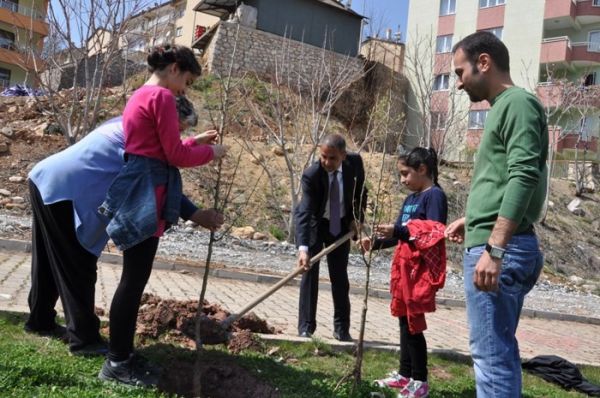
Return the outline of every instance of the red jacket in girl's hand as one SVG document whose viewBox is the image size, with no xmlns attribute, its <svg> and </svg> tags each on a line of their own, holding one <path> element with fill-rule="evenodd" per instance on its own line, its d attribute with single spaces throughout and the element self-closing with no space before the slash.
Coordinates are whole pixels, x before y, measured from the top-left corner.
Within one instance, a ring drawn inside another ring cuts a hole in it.
<svg viewBox="0 0 600 398">
<path fill-rule="evenodd" d="M 407 227 L 410 233 L 410 242 L 400 242 L 395 250 L 391 268 L 390 292 L 392 297 L 391 306 L 391 314 L 396 317 L 407 316 L 411 335 L 427 329 L 424 313 L 435 311 L 435 293 L 444 286 L 446 273 L 446 255 L 444 234 L 445 226 L 437 221 L 415 219 L 408 222 Z"/>
</svg>

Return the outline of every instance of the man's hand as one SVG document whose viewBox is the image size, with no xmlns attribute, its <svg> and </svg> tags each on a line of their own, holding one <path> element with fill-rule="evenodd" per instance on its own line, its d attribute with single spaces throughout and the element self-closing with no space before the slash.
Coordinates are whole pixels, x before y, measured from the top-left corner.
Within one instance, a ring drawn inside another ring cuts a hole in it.
<svg viewBox="0 0 600 398">
<path fill-rule="evenodd" d="M 298 253 L 297 267 L 302 268 L 303 268 L 303 272 L 307 272 L 310 268 L 310 258 L 309 253 L 301 249 Z"/>
<path fill-rule="evenodd" d="M 465 231 L 465 218 L 463 217 L 456 220 L 447 226 L 445 230 L 445 237 L 452 242 L 460 244 L 464 241 Z"/>
<path fill-rule="evenodd" d="M 372 247 L 372 242 L 370 238 L 368 237 L 363 237 L 358 243 L 362 253 L 365 253 L 370 251 Z"/>
<path fill-rule="evenodd" d="M 382 238 L 389 238 L 393 237 L 394 229 L 394 224 L 383 224 L 375 226 L 375 233 L 377 237 Z"/>
<path fill-rule="evenodd" d="M 208 229 L 213 232 L 219 229 L 222 225 L 224 221 L 224 218 L 222 213 L 214 209 L 207 209 L 203 210 L 198 210 L 191 216 L 190 220 L 198 224 L 203 227 Z"/>
<path fill-rule="evenodd" d="M 478 289 L 485 292 L 497 291 L 499 286 L 499 277 L 502 265 L 502 260 L 492 258 L 486 250 L 484 252 L 477 263 L 473 278 L 473 282 Z"/>
<path fill-rule="evenodd" d="M 360 229 L 362 228 L 362 224 L 356 222 L 356 220 L 352 220 L 350 224 L 349 225 L 349 229 L 352 233 L 353 232 L 352 240 L 357 240 L 360 235 Z"/>
<path fill-rule="evenodd" d="M 194 137 L 196 144 L 200 145 L 205 144 L 217 144 L 218 142 L 218 135 L 219 137 L 218 131 L 213 129 L 214 130 L 208 130 L 202 133 L 197 135 Z"/>
</svg>

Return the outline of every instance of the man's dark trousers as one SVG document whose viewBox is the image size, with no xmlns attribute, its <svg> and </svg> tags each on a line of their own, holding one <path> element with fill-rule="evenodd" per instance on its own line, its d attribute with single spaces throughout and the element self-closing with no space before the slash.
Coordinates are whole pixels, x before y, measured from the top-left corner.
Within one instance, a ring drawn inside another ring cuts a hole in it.
<svg viewBox="0 0 600 398">
<path fill-rule="evenodd" d="M 327 255 L 327 260 L 334 306 L 334 331 L 343 335 L 349 331 L 350 317 L 349 285 L 347 267 L 350 248 L 350 241 L 346 242 Z M 300 286 L 299 314 L 298 329 L 299 334 L 306 332 L 313 334 L 316 328 L 316 315 L 319 281 L 319 261 L 311 267 L 310 271 L 303 274 Z M 338 238 L 348 232 L 347 223 L 342 219 L 342 230 L 338 236 L 332 236 L 329 232 L 329 221 L 325 219 L 320 219 L 318 235 L 318 243 L 308 249 L 311 258 L 325 247 L 331 245 Z"/>
<path fill-rule="evenodd" d="M 32 263 L 31 288 L 28 298 L 30 313 L 26 326 L 32 330 L 45 331 L 54 327 L 56 312 L 54 308 L 60 295 L 67 323 L 67 332 L 71 350 L 76 350 L 86 345 L 100 341 L 99 327 L 100 322 L 95 313 L 95 286 L 97 275 L 97 257 L 81 246 L 75 232 L 72 201 L 63 201 L 45 205 L 36 186 L 30 181 L 30 194 L 33 217 L 32 240 Z"/>
</svg>

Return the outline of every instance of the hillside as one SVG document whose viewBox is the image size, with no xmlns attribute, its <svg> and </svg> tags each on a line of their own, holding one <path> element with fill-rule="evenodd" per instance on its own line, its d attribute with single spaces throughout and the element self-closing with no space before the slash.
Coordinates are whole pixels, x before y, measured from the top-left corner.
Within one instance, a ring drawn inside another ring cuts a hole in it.
<svg viewBox="0 0 600 398">
<path fill-rule="evenodd" d="M 231 151 L 225 166 L 227 181 L 234 179 L 227 211 L 227 222 L 237 227 L 249 226 L 273 239 L 285 237 L 287 219 L 291 208 L 289 193 L 290 185 L 284 157 L 265 132 L 265 123 L 276 125 L 276 118 L 265 119 L 261 124 L 251 117 L 248 106 L 262 107 L 264 115 L 269 116 L 268 99 L 257 95 L 243 98 L 239 95 L 232 98 L 232 114 L 225 130 L 225 143 L 231 146 Z M 600 295 L 598 277 L 600 271 L 600 193 L 589 193 L 583 198 L 576 216 L 566 208 L 574 197 L 575 188 L 571 181 L 554 179 L 550 199 L 551 204 L 545 224 L 536 227 L 541 238 L 546 257 L 545 273 L 547 277 L 569 282 Z M 2 117 L 0 132 L 0 213 L 29 214 L 28 194 L 25 177 L 36 162 L 66 146 L 66 140 L 60 135 L 48 135 L 50 119 L 41 112 L 41 106 L 31 99 L 0 97 L 0 113 Z M 400 189 L 395 170 L 395 160 L 388 155 L 381 175 L 383 154 L 376 152 L 363 152 L 368 173 L 368 183 L 372 200 L 382 174 L 380 213 L 385 221 L 393 221 L 407 192 Z M 462 214 L 466 201 L 471 169 L 442 166 L 440 183 L 449 197 L 450 221 Z M 212 127 L 218 122 L 214 92 L 217 88 L 217 82 L 206 79 L 188 94 L 198 109 L 201 121 L 196 132 Z M 183 172 L 185 193 L 206 208 L 212 204 L 211 181 L 216 175 L 214 167 L 207 167 Z M 104 118 L 118 114 L 122 103 L 120 90 L 110 90 L 104 102 L 112 107 L 105 113 Z M 346 132 L 345 124 L 333 118 L 326 129 L 331 132 Z M 455 268 L 460 268 L 460 248 L 451 247 L 450 258 Z M 311 146 L 288 147 L 290 153 L 300 155 L 309 150 Z M 287 120 L 292 129 L 294 119 Z"/>
</svg>

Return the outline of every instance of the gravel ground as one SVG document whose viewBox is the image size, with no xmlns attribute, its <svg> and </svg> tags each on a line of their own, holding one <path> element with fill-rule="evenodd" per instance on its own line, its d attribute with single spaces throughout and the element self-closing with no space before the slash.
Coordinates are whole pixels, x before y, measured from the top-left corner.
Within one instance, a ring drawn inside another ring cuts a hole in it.
<svg viewBox="0 0 600 398">
<path fill-rule="evenodd" d="M 294 246 L 285 242 L 256 241 L 240 239 L 227 235 L 217 242 L 213 250 L 213 261 L 227 268 L 243 269 L 271 274 L 283 275 L 289 273 L 295 265 L 296 251 Z M 600 318 L 600 296 L 580 291 L 573 286 L 552 283 L 546 280 L 540 280 L 533 290 L 526 298 L 524 306 L 529 309 L 570 314 Z M 161 240 L 157 255 L 164 259 L 181 258 L 191 261 L 204 262 L 209 238 L 209 234 L 201 230 L 179 225 L 169 230 Z M 30 235 L 30 217 L 0 213 L 0 237 L 15 239 L 27 239 Z M 375 257 L 371 270 L 371 282 L 373 287 L 387 289 L 389 276 L 390 253 L 384 252 Z M 449 269 L 445 287 L 438 295 L 445 298 L 464 299 L 462 274 L 460 270 Z M 348 272 L 352 284 L 359 285 L 364 282 L 366 268 L 359 254 L 351 254 Z M 328 279 L 327 266 L 321 266 L 320 274 L 323 279 Z"/>
</svg>

